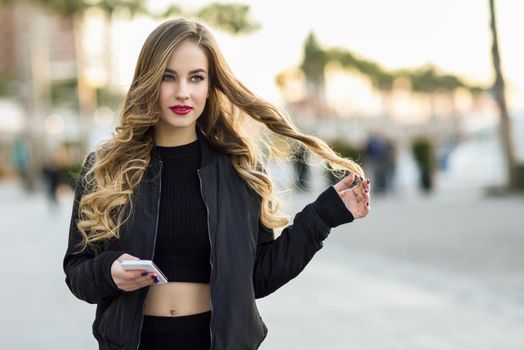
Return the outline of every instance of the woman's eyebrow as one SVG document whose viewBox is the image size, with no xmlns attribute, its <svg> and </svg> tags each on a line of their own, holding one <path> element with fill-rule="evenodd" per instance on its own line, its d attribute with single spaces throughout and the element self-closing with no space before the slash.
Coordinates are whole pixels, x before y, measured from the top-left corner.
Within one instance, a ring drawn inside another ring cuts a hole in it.
<svg viewBox="0 0 524 350">
<path fill-rule="evenodd" d="M 206 70 L 202 68 L 198 68 L 190 71 L 189 74 L 202 73 L 207 73 Z M 171 74 L 176 74 L 176 71 L 166 67 L 165 72 L 173 73 Z"/>
</svg>

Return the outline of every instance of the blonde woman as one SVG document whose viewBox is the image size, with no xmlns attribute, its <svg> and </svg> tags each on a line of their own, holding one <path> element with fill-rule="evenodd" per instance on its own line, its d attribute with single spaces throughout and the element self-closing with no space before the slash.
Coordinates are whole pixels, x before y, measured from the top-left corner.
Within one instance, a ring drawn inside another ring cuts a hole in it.
<svg viewBox="0 0 524 350">
<path fill-rule="evenodd" d="M 369 181 L 364 179 L 361 168 L 350 160 L 338 157 L 322 140 L 301 133 L 289 123 L 275 107 L 256 96 L 233 76 L 209 31 L 199 23 L 183 19 L 164 22 L 149 35 L 140 53 L 132 83 L 124 102 L 118 125 L 113 137 L 98 146 L 85 160 L 75 195 L 67 251 L 63 262 L 67 285 L 76 297 L 98 306 L 92 329 L 101 349 L 214 349 L 218 350 L 257 349 L 266 336 L 267 329 L 257 310 L 255 299 L 267 296 L 299 274 L 322 245 L 331 228 L 367 216 L 369 209 Z M 238 122 L 243 115 L 253 119 L 273 132 L 298 142 L 322 158 L 334 168 L 347 171 L 351 174 L 327 189 L 295 216 L 276 240 L 272 229 L 287 226 L 287 219 L 276 214 L 278 203 L 272 196 L 272 182 L 265 172 L 250 140 L 243 135 Z M 123 270 L 122 260 L 152 259 L 167 278 L 168 284 L 157 284 L 158 276 L 149 272 Z"/>
</svg>

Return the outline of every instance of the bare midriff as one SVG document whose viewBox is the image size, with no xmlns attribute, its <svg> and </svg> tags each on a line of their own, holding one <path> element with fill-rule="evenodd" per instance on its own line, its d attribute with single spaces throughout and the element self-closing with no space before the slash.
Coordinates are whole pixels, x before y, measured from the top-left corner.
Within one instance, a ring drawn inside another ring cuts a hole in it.
<svg viewBox="0 0 524 350">
<path fill-rule="evenodd" d="M 173 317 L 190 315 L 205 312 L 211 310 L 210 295 L 210 289 L 209 284 L 204 283 L 182 282 L 170 282 L 166 284 L 150 286 L 144 305 L 144 315 L 153 316 Z"/>
</svg>

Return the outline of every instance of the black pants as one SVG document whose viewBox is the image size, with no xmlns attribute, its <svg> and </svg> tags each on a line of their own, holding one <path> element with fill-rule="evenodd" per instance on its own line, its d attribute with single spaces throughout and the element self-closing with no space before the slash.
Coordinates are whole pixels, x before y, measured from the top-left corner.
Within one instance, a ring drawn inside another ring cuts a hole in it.
<svg viewBox="0 0 524 350">
<path fill-rule="evenodd" d="M 210 325 L 211 311 L 192 315 L 173 317 L 144 316 L 139 350 L 197 350 L 210 350 Z"/>
</svg>

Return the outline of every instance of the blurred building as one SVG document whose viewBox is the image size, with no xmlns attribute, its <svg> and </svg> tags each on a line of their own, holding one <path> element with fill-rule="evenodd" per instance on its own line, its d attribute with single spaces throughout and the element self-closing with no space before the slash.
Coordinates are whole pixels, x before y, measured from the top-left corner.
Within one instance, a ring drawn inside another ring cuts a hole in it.
<svg viewBox="0 0 524 350">
<path fill-rule="evenodd" d="M 41 166 L 40 162 L 49 150 L 68 138 L 63 113 L 75 117 L 76 93 L 71 93 L 70 107 L 63 110 L 55 110 L 56 100 L 63 91 L 75 86 L 77 78 L 74 31 L 72 18 L 62 18 L 46 12 L 44 8 L 24 2 L 14 2 L 10 5 L 0 6 L 0 78 L 5 83 L 10 85 L 9 91 L 0 96 L 0 174 L 11 174 L 13 165 L 10 161 L 15 138 L 25 138 L 29 148 L 31 168 L 30 172 L 36 173 Z"/>
</svg>

